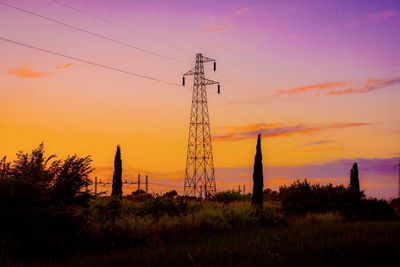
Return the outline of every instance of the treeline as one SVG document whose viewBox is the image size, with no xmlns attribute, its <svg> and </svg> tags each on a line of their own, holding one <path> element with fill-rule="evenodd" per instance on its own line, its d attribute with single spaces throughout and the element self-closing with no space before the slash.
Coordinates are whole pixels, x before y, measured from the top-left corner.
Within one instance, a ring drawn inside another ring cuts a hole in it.
<svg viewBox="0 0 400 267">
<path fill-rule="evenodd" d="M 88 189 L 90 182 L 89 175 L 92 171 L 90 157 L 70 156 L 63 160 L 57 159 L 55 155 L 45 156 L 43 143 L 30 154 L 19 152 L 14 162 L 7 162 L 5 156 L 0 162 L 0 231 L 1 249 L 7 249 L 24 255 L 30 252 L 35 253 L 46 253 L 55 248 L 59 251 L 60 247 L 72 247 L 78 236 L 82 231 L 80 220 L 73 213 L 72 207 L 82 207 L 87 206 L 90 199 L 94 197 Z"/>
<path fill-rule="evenodd" d="M 338 213 L 351 220 L 360 219 L 364 220 L 383 219 L 390 219 L 396 217 L 396 210 L 400 211 L 400 199 L 393 199 L 390 203 L 384 199 L 366 198 L 364 192 L 348 186 L 340 185 L 334 186 L 331 184 L 326 185 L 310 184 L 307 180 L 301 181 L 298 180 L 289 186 L 281 186 L 278 191 L 273 190 L 268 188 L 263 191 L 263 200 L 266 202 L 270 201 L 280 203 L 281 211 L 288 215 L 304 215 L 308 213 L 327 213 L 331 212 Z M 243 195 L 238 192 L 227 191 L 219 192 L 210 199 L 227 204 L 236 201 L 251 201 L 252 194 Z"/>
<path fill-rule="evenodd" d="M 237 192 L 219 192 L 206 201 L 192 197 L 180 196 L 174 190 L 161 195 L 148 194 L 143 191 L 135 192 L 128 196 L 122 197 L 121 181 L 122 171 L 121 150 L 117 148 L 115 164 L 113 193 L 111 197 L 100 197 L 89 190 L 90 181 L 89 176 L 92 170 L 90 157 L 69 156 L 65 159 L 58 159 L 55 155 L 45 156 L 43 144 L 29 154 L 19 152 L 15 161 L 9 163 L 4 157 L 0 162 L 0 250 L 21 256 L 59 254 L 64 255 L 70 251 L 114 247 L 146 242 L 159 235 L 163 236 L 188 233 L 195 231 L 227 230 L 250 227 L 269 227 L 286 224 L 292 216 L 301 216 L 311 213 L 339 213 L 349 219 L 392 219 L 396 213 L 386 200 L 367 199 L 359 188 L 358 171 L 357 165 L 353 166 L 349 186 L 313 185 L 306 181 L 298 181 L 289 186 L 283 186 L 278 191 L 262 190 L 263 182 L 260 140 L 258 138 L 253 177 L 256 182 L 257 197 L 251 194 L 243 196 Z M 268 205 L 262 203 L 267 201 Z"/>
</svg>

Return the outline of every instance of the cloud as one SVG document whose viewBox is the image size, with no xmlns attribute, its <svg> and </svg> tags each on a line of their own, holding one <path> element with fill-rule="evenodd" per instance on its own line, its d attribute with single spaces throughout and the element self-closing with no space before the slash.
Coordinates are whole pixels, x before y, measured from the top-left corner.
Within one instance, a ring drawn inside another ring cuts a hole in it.
<svg viewBox="0 0 400 267">
<path fill-rule="evenodd" d="M 201 28 L 201 32 L 208 33 L 219 33 L 227 31 L 233 28 L 233 25 L 210 25 L 206 27 L 202 29 Z"/>
<path fill-rule="evenodd" d="M 373 123 L 359 122 L 353 122 L 349 123 L 345 122 L 336 122 L 338 123 L 324 124 L 303 124 L 287 125 L 276 123 L 270 124 L 266 123 L 262 124 L 253 124 L 245 126 L 233 127 L 217 128 L 218 133 L 213 135 L 213 141 L 238 141 L 243 140 L 254 139 L 260 131 L 264 136 L 266 136 L 270 138 L 275 137 L 287 137 L 295 135 L 305 135 L 327 130 L 349 128 L 367 126 L 373 125 Z"/>
<path fill-rule="evenodd" d="M 328 83 L 323 83 L 310 85 L 299 87 L 292 88 L 288 89 L 282 89 L 276 90 L 276 94 L 279 95 L 294 94 L 303 93 L 311 91 L 322 91 L 329 90 L 333 88 L 341 87 L 346 85 L 346 83 L 342 82 L 326 82 Z"/>
<path fill-rule="evenodd" d="M 323 144 L 327 144 L 335 142 L 334 140 L 320 140 L 316 141 L 304 144 L 303 147 L 309 147 L 323 145 Z"/>
<path fill-rule="evenodd" d="M 275 91 L 277 95 L 297 94 L 306 93 L 312 91 L 317 91 L 317 92 L 323 91 L 325 96 L 337 96 L 349 94 L 356 94 L 367 93 L 373 91 L 382 89 L 392 85 L 399 84 L 400 82 L 400 77 L 394 77 L 396 78 L 380 79 L 368 79 L 360 85 L 353 85 L 349 83 L 343 82 L 330 82 L 311 85 L 286 89 L 281 89 Z M 318 93 L 314 96 L 322 96 Z"/>
<path fill-rule="evenodd" d="M 18 67 L 13 68 L 8 70 L 7 72 L 8 74 L 19 78 L 26 79 L 30 79 L 41 78 L 49 76 L 50 74 L 46 72 L 44 72 L 32 70 L 31 65 L 32 64 L 25 64 L 25 65 Z"/>
<path fill-rule="evenodd" d="M 370 92 L 376 90 L 382 89 L 388 86 L 400 83 L 400 77 L 396 78 L 388 79 L 369 79 L 365 82 L 363 86 L 359 87 L 349 88 L 341 90 L 333 90 L 327 93 L 328 96 L 335 96 L 347 94 L 357 94 Z"/>
<path fill-rule="evenodd" d="M 74 65 L 71 63 L 66 63 L 66 64 L 55 66 L 55 69 L 64 69 L 72 67 Z"/>
<path fill-rule="evenodd" d="M 383 11 L 375 13 L 371 13 L 366 16 L 370 19 L 377 20 L 383 20 L 388 19 L 399 16 L 399 11 L 395 10 L 386 10 L 384 11 Z"/>
<path fill-rule="evenodd" d="M 248 14 L 251 9 L 250 7 L 243 7 L 239 9 L 234 12 L 234 15 L 237 16 L 242 16 Z"/>
</svg>

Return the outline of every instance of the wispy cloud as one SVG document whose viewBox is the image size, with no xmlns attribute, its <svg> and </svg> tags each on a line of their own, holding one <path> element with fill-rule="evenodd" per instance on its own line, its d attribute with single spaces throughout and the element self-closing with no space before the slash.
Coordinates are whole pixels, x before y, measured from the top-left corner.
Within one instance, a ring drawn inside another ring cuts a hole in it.
<svg viewBox="0 0 400 267">
<path fill-rule="evenodd" d="M 25 65 L 18 67 L 12 68 L 7 71 L 7 74 L 20 78 L 25 79 L 33 79 L 46 77 L 50 75 L 49 73 L 40 71 L 33 70 L 31 67 L 31 64 L 25 64 Z"/>
<path fill-rule="evenodd" d="M 227 31 L 233 28 L 233 25 L 227 24 L 229 25 L 210 25 L 202 29 L 201 28 L 201 32 L 208 33 L 219 33 Z"/>
<path fill-rule="evenodd" d="M 331 90 L 332 88 L 336 88 L 341 87 L 346 85 L 346 83 L 344 82 L 326 82 L 328 83 L 324 83 L 309 85 L 298 87 L 291 88 L 287 89 L 282 89 L 276 90 L 276 94 L 278 95 L 295 94 L 303 93 L 311 91 L 322 91 Z"/>
<path fill-rule="evenodd" d="M 328 144 L 335 142 L 334 140 L 317 140 L 319 141 L 310 142 L 303 145 L 303 147 L 308 147 L 317 146 L 321 145 Z"/>
<path fill-rule="evenodd" d="M 369 79 L 365 81 L 363 86 L 359 87 L 348 88 L 339 90 L 333 90 L 328 92 L 327 95 L 330 96 L 335 96 L 347 94 L 357 94 L 370 92 L 376 90 L 382 89 L 388 86 L 400 83 L 400 77 L 396 78 L 388 79 Z"/>
<path fill-rule="evenodd" d="M 338 123 L 324 124 L 304 124 L 286 125 L 278 123 L 270 124 L 266 123 L 262 124 L 253 124 L 245 126 L 220 128 L 218 133 L 213 136 L 213 140 L 218 141 L 236 141 L 252 139 L 256 138 L 257 134 L 261 132 L 265 136 L 270 138 L 275 137 L 287 137 L 295 135 L 303 135 L 312 134 L 316 132 L 336 129 L 340 129 L 357 127 L 368 126 L 373 125 L 373 123 L 359 122 L 336 122 Z"/>
<path fill-rule="evenodd" d="M 235 11 L 234 10 L 234 15 L 237 16 L 241 16 L 245 15 L 249 13 L 251 9 L 250 7 L 243 7 L 239 9 Z"/>
<path fill-rule="evenodd" d="M 66 64 L 55 66 L 55 69 L 64 69 L 72 67 L 74 65 L 71 63 L 66 63 Z"/>
<path fill-rule="evenodd" d="M 353 83 L 341 82 L 330 82 L 311 85 L 286 89 L 280 89 L 276 90 L 276 94 L 278 95 L 299 94 L 306 93 L 311 91 L 316 92 L 315 96 L 319 96 L 323 95 L 328 96 L 337 96 L 349 94 L 356 94 L 367 93 L 373 91 L 382 89 L 392 85 L 399 84 L 400 82 L 400 77 L 394 77 L 396 78 L 380 79 L 368 79 L 361 84 L 358 85 Z M 325 94 L 320 94 L 321 90 Z"/>
<path fill-rule="evenodd" d="M 366 16 L 370 19 L 377 20 L 381 20 L 388 19 L 399 16 L 400 14 L 400 12 L 396 10 L 385 10 L 380 12 L 372 13 L 371 13 Z"/>
</svg>

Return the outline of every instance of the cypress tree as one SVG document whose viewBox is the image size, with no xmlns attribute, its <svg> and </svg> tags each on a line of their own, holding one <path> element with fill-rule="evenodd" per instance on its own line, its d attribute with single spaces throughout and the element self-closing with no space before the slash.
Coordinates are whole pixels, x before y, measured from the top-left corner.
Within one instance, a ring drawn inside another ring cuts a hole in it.
<svg viewBox="0 0 400 267">
<path fill-rule="evenodd" d="M 252 206 L 262 208 L 263 206 L 263 167 L 262 162 L 261 141 L 261 134 L 258 134 L 258 136 L 256 148 L 256 153 L 254 162 L 253 183 Z"/>
<path fill-rule="evenodd" d="M 354 163 L 350 173 L 350 188 L 351 188 L 357 191 L 360 191 L 359 178 L 358 166 L 357 163 Z"/>
<path fill-rule="evenodd" d="M 122 198 L 122 164 L 120 147 L 118 144 L 117 148 L 114 163 L 114 169 L 112 187 L 112 194 L 111 194 L 113 197 Z"/>
</svg>

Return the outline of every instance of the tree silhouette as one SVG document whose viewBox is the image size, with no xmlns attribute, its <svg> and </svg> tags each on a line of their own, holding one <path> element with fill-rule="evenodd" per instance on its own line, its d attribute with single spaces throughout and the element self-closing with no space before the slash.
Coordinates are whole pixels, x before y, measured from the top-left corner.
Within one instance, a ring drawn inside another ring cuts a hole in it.
<svg viewBox="0 0 400 267">
<path fill-rule="evenodd" d="M 263 206 L 263 167 L 262 162 L 261 141 L 261 134 L 258 134 L 258 136 L 256 148 L 256 153 L 254 162 L 253 183 L 252 205 L 256 207 L 262 208 Z"/>
<path fill-rule="evenodd" d="M 94 170 L 90 167 L 92 160 L 88 157 L 81 158 L 76 155 L 68 156 L 67 160 L 53 162 L 52 167 L 57 173 L 55 180 L 52 187 L 52 200 L 64 205 L 68 205 L 73 203 L 77 203 L 82 204 L 87 203 L 90 196 L 90 192 L 87 187 L 90 185 L 90 181 L 89 174 Z"/>
<path fill-rule="evenodd" d="M 117 148 L 114 163 L 114 170 L 112 188 L 112 194 L 110 194 L 114 197 L 121 198 L 122 196 L 122 164 L 120 147 L 118 144 Z"/>
<path fill-rule="evenodd" d="M 358 166 L 357 163 L 354 163 L 350 173 L 350 188 L 351 188 L 357 191 L 360 191 L 359 178 Z"/>
</svg>

